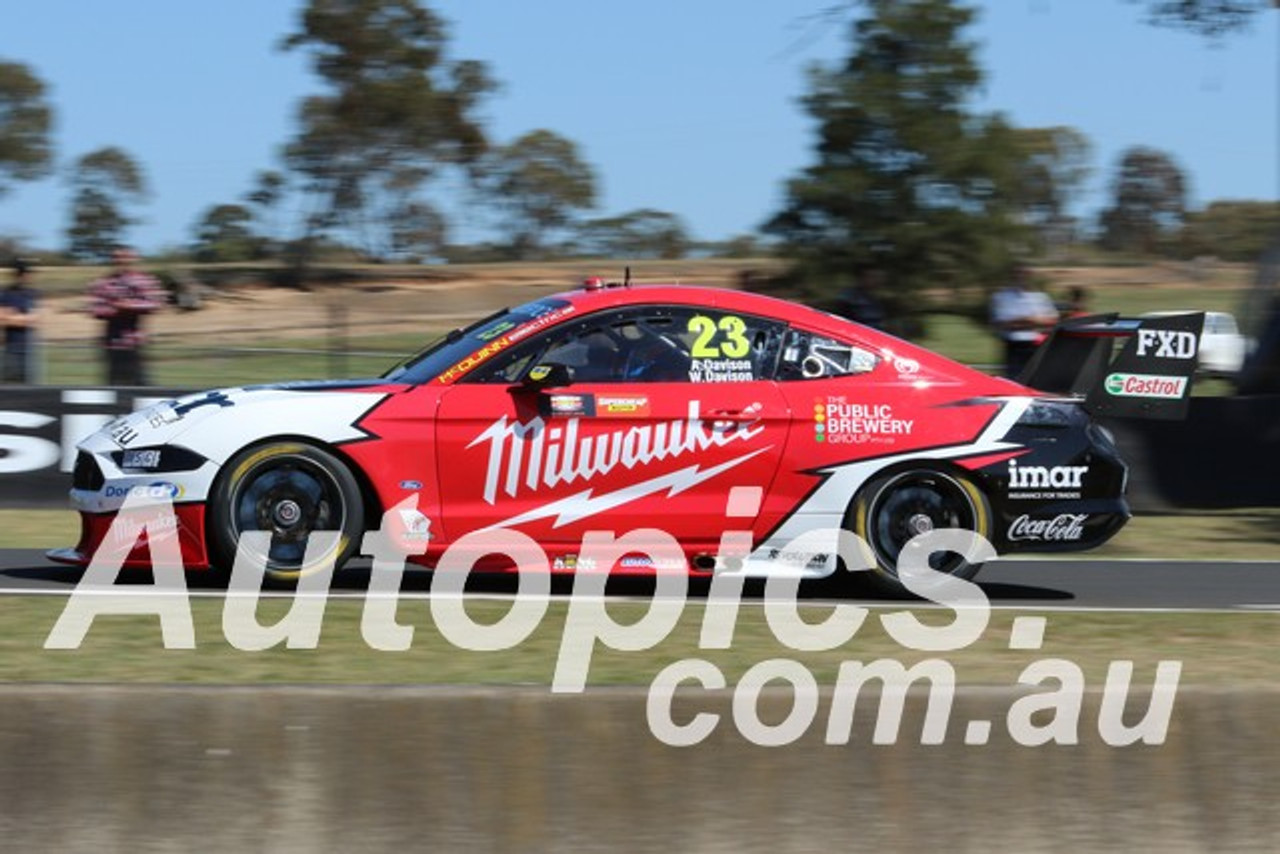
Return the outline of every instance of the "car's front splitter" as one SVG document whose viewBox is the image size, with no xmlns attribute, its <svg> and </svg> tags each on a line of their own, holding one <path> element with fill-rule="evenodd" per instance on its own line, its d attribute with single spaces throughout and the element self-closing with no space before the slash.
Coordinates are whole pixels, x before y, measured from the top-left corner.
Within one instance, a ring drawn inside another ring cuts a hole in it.
<svg viewBox="0 0 1280 854">
<path fill-rule="evenodd" d="M 102 562 L 128 569 L 144 569 L 153 567 L 153 559 L 161 559 L 173 545 L 165 539 L 175 536 L 183 567 L 190 570 L 206 570 L 211 566 L 205 543 L 205 527 L 206 505 L 202 502 L 174 504 L 172 516 L 151 521 L 140 530 L 138 525 L 120 517 L 117 511 L 98 513 L 81 511 L 81 534 L 76 547 L 50 550 L 46 557 L 56 562 L 85 566 L 93 561 Z"/>
</svg>

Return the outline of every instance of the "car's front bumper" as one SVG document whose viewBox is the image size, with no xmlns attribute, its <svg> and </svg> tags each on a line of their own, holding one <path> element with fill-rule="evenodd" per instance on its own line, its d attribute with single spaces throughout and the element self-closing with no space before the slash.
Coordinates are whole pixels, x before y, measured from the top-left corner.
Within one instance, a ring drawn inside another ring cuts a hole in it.
<svg viewBox="0 0 1280 854">
<path fill-rule="evenodd" d="M 171 512 L 140 514 L 146 521 L 140 525 L 138 518 L 132 519 L 115 511 L 98 513 L 81 510 L 81 534 L 75 547 L 51 550 L 46 554 L 49 559 L 63 563 L 85 566 L 94 561 L 129 569 L 151 569 L 154 561 L 167 559 L 173 552 L 174 538 L 183 570 L 206 570 L 211 566 L 206 547 L 205 529 L 206 505 L 202 502 L 174 504 Z"/>
</svg>

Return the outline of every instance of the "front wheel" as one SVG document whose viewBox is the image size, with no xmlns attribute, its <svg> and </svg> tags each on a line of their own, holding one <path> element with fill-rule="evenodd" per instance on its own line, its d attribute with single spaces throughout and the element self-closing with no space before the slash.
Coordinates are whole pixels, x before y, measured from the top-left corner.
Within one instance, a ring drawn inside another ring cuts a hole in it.
<svg viewBox="0 0 1280 854">
<path fill-rule="evenodd" d="M 291 582 L 331 562 L 339 569 L 354 551 L 363 527 L 363 509 L 360 489 L 348 466 L 332 454 L 311 444 L 281 441 L 245 449 L 229 460 L 211 493 L 209 515 L 209 545 L 216 564 L 229 573 L 243 534 L 254 531 L 270 531 L 271 537 L 267 550 L 253 550 L 246 545 L 247 557 L 263 568 L 269 580 Z M 338 531 L 337 541 L 321 553 L 307 555 L 308 538 L 315 531 Z"/>
<path fill-rule="evenodd" d="M 898 577 L 898 564 L 908 543 L 915 537 L 939 529 L 962 529 L 988 538 L 990 533 L 990 512 L 987 501 L 974 483 L 965 476 L 932 469 L 908 469 L 879 477 L 865 487 L 851 504 L 846 525 L 871 547 L 869 557 L 875 571 L 873 587 L 900 593 L 905 588 Z M 952 552 L 938 552 L 928 556 L 928 566 L 935 572 L 965 579 L 972 579 L 983 566 Z"/>
</svg>

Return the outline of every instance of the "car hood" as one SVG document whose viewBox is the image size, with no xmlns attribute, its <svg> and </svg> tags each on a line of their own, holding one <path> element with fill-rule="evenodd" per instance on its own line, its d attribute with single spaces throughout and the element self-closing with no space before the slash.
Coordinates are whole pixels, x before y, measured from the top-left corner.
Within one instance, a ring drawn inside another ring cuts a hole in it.
<svg viewBox="0 0 1280 854">
<path fill-rule="evenodd" d="M 208 458 L 220 463 L 244 445 L 273 436 L 297 436 L 335 444 L 367 436 L 357 425 L 367 412 L 388 396 L 404 387 L 380 380 L 347 380 L 335 382 L 312 382 L 215 389 L 161 402 L 112 421 L 80 443 L 80 449 L 96 453 L 179 444 Z"/>
</svg>

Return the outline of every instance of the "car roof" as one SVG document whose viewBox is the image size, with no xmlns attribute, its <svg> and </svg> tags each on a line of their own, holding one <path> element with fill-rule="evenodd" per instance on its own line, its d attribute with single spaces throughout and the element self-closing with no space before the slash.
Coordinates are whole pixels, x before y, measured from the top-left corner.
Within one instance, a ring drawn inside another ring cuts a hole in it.
<svg viewBox="0 0 1280 854">
<path fill-rule="evenodd" d="M 736 311 L 773 318 L 816 331 L 849 332 L 852 326 L 868 336 L 887 340 L 891 337 L 844 318 L 791 301 L 756 293 L 726 288 L 664 284 L 646 284 L 629 286 L 606 286 L 594 290 L 582 289 L 555 294 L 552 298 L 566 300 L 572 303 L 577 311 L 584 313 L 632 305 L 668 304 Z"/>
<path fill-rule="evenodd" d="M 550 323 L 538 325 L 538 331 L 588 320 L 594 315 L 612 310 L 649 306 L 683 306 L 749 314 L 781 322 L 809 333 L 855 343 L 899 364 L 916 366 L 902 370 L 913 372 L 924 368 L 953 382 L 964 382 L 974 395 L 1032 395 L 1034 391 L 1004 378 L 990 375 L 918 345 L 845 318 L 787 300 L 726 287 L 691 286 L 666 284 L 596 286 L 544 295 L 531 302 L 530 306 L 555 306 L 554 318 Z M 451 385 L 483 361 L 467 357 L 457 365 L 451 378 L 435 377 L 439 382 Z M 554 317 L 550 312 L 538 311 L 527 315 L 534 325 L 540 317 Z M 414 380 L 406 384 L 417 385 L 421 380 Z M 500 313 L 480 323 L 500 317 Z"/>
<path fill-rule="evenodd" d="M 966 376 L 975 388 L 983 387 L 990 393 L 1023 393 L 1025 389 L 1005 379 L 991 376 L 916 344 L 845 318 L 795 302 L 761 294 L 729 288 L 664 284 L 611 286 L 562 292 L 549 298 L 570 301 L 578 315 L 629 306 L 660 305 L 689 306 L 750 314 L 782 321 L 810 332 L 845 340 L 855 340 L 867 347 L 917 361 L 956 376 Z"/>
</svg>

